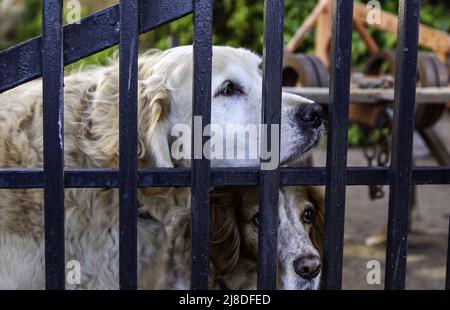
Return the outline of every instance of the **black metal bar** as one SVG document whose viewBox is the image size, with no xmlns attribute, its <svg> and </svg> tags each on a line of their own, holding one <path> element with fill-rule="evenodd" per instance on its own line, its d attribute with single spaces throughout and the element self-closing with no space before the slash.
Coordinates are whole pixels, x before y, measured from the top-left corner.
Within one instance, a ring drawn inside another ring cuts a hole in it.
<svg viewBox="0 0 450 310">
<path fill-rule="evenodd" d="M 115 5 L 85 18 L 78 24 L 71 24 L 64 26 L 64 64 L 67 65 L 75 62 L 83 58 L 111 47 L 119 43 L 119 18 L 120 14 L 119 5 Z M 41 53 L 42 38 L 40 36 L 10 48 L 0 53 L 0 93 L 31 80 L 42 76 Z M 184 16 L 192 12 L 192 1 L 180 0 L 147 0 L 142 2 L 141 13 L 141 20 L 139 32 L 144 33 Z"/>
<path fill-rule="evenodd" d="M 63 43 L 62 20 L 62 0 L 44 0 L 42 8 L 43 19 L 42 28 L 43 33 L 42 46 L 43 88 L 43 117 L 44 171 L 43 175 L 44 195 L 45 246 L 45 281 L 46 289 L 55 290 L 65 290 L 65 260 L 64 237 L 64 158 L 63 135 L 63 80 L 64 76 L 63 67 Z"/>
<path fill-rule="evenodd" d="M 448 237 L 447 256 L 446 275 L 445 289 L 448 290 L 450 290 L 450 215 L 449 218 L 449 224 Z"/>
<path fill-rule="evenodd" d="M 263 56 L 264 60 L 262 106 L 262 123 L 267 126 L 267 130 L 262 131 L 260 151 L 270 148 L 273 152 L 278 150 L 277 159 L 279 158 L 280 140 L 281 108 L 283 43 L 284 11 L 284 0 L 265 0 L 264 7 L 264 49 Z M 259 235 L 257 286 L 261 290 L 271 290 L 276 289 L 277 259 L 278 206 L 280 181 L 279 159 L 276 164 L 276 169 L 266 169 L 262 166 L 267 162 L 274 161 L 274 157 L 266 160 L 262 155 L 259 183 L 260 211 L 260 224 Z M 278 132 L 276 137 L 272 140 L 272 123 L 277 127 Z"/>
<path fill-rule="evenodd" d="M 65 169 L 65 188 L 119 188 L 119 171 L 115 169 Z M 138 169 L 138 187 L 189 187 L 191 183 L 191 171 L 187 168 L 161 168 L 157 169 Z M 210 172 L 211 186 L 258 186 L 260 174 L 258 168 L 212 168 Z M 43 169 L 0 169 L 0 189 L 23 188 L 43 188 Z M 318 185 L 326 185 L 326 168 L 313 168 L 280 168 L 281 179 L 280 180 L 281 186 Z M 389 168 L 348 167 L 347 172 L 347 185 L 351 186 L 370 185 L 389 185 Z M 450 168 L 440 167 L 419 167 L 412 170 L 412 181 L 414 185 L 433 185 L 450 184 Z"/>
<path fill-rule="evenodd" d="M 210 157 L 203 153 L 203 146 L 207 139 L 202 134 L 204 129 L 211 121 L 211 86 L 212 64 L 212 33 L 213 11 L 213 0 L 194 0 L 194 33 L 193 58 L 194 68 L 193 72 L 192 125 L 192 152 L 193 156 L 192 163 L 191 186 L 191 201 L 192 223 L 191 238 L 192 242 L 191 251 L 192 258 L 191 273 L 191 289 L 195 290 L 208 289 L 208 254 L 209 232 L 209 201 L 210 179 L 210 162 L 205 157 Z M 196 133 L 195 127 L 203 129 L 200 133 Z"/>
<path fill-rule="evenodd" d="M 128 290 L 137 289 L 137 184 L 138 180 L 137 173 L 137 121 L 138 61 L 139 5 L 139 0 L 120 0 L 120 122 L 119 142 L 120 140 L 119 183 L 120 209 L 119 275 L 120 289 Z"/>
<path fill-rule="evenodd" d="M 446 184 L 450 184 L 450 168 L 440 167 L 419 167 L 413 169 L 412 174 L 412 183 L 415 185 L 433 185 Z"/>
<path fill-rule="evenodd" d="M 0 169 L 0 189 L 7 189 L 30 188 L 43 188 L 43 169 Z"/>
<path fill-rule="evenodd" d="M 348 118 L 348 113 L 350 85 L 352 31 L 353 1 L 347 0 L 335 0 L 333 4 L 333 33 L 331 57 L 330 96 L 327 159 L 326 205 L 325 220 L 326 224 L 324 248 L 324 281 L 326 289 L 340 289 L 342 280 L 343 240 L 344 234 L 346 178 L 347 152 Z"/>
<path fill-rule="evenodd" d="M 415 97 L 418 48 L 418 41 L 420 10 L 420 0 L 400 0 L 399 7 L 398 38 L 395 83 L 395 93 L 392 140 L 392 154 L 391 163 L 389 209 L 385 279 L 385 289 L 404 289 L 405 285 L 407 247 L 408 218 L 411 196 L 412 152 L 414 125 Z"/>
</svg>

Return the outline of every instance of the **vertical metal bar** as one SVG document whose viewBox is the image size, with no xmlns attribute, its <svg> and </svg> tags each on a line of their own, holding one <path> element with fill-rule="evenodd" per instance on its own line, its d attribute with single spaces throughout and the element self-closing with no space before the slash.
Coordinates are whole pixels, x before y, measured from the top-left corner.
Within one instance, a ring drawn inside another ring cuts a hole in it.
<svg viewBox="0 0 450 310">
<path fill-rule="evenodd" d="M 119 135 L 120 145 L 120 159 L 119 163 L 120 175 L 119 193 L 120 197 L 120 244 L 119 265 L 120 269 L 119 274 L 120 289 L 128 290 L 137 289 L 137 198 L 136 194 L 137 186 L 137 95 L 138 83 L 137 79 L 138 61 L 139 0 L 120 0 L 120 131 Z"/>
<path fill-rule="evenodd" d="M 448 238 L 447 255 L 447 259 L 446 274 L 445 290 L 450 290 L 450 215 L 449 218 L 449 223 Z"/>
<path fill-rule="evenodd" d="M 263 80 L 262 109 L 262 123 L 267 125 L 267 131 L 261 131 L 264 133 L 261 137 L 261 150 L 265 149 L 262 144 L 266 144 L 272 151 L 279 150 L 280 142 L 280 131 L 275 140 L 271 140 L 272 134 L 272 123 L 280 128 L 281 121 L 282 81 L 283 39 L 284 15 L 284 0 L 265 0 L 264 15 L 264 48 L 263 55 L 264 59 Z M 261 168 L 259 189 L 260 201 L 260 216 L 259 237 L 257 287 L 261 290 L 271 290 L 276 289 L 277 253 L 278 211 L 280 176 L 277 161 L 275 170 L 266 170 Z M 266 161 L 274 160 L 274 157 Z M 262 160 L 262 164 L 266 160 Z"/>
<path fill-rule="evenodd" d="M 45 258 L 46 288 L 51 290 L 56 289 L 65 289 L 64 220 L 64 158 L 63 135 L 63 80 L 64 76 L 63 67 L 63 45 L 62 10 L 62 0 L 44 0 L 42 9 L 43 19 L 42 61 L 43 79 L 43 117 L 44 169 L 44 194 L 45 210 L 44 214 L 45 228 Z"/>
<path fill-rule="evenodd" d="M 348 112 L 349 101 L 351 60 L 352 30 L 353 1 L 345 0 L 335 0 L 333 4 L 333 18 L 330 85 L 330 96 L 327 156 L 326 199 L 326 207 L 325 218 L 326 224 L 324 250 L 324 281 L 326 289 L 341 289 L 342 278 L 343 245 L 345 214 L 346 174 L 347 158 Z"/>
<path fill-rule="evenodd" d="M 208 289 L 208 253 L 209 231 L 209 218 L 210 162 L 205 157 L 203 153 L 203 146 L 206 141 L 206 137 L 196 135 L 195 127 L 203 129 L 211 122 L 211 86 L 212 64 L 212 40 L 213 0 L 194 0 L 194 35 L 193 58 L 193 86 L 192 113 L 193 117 L 192 124 L 192 147 L 193 153 L 191 183 L 192 230 L 191 235 L 192 244 L 191 251 L 192 258 L 191 279 L 191 289 L 195 290 Z"/>
<path fill-rule="evenodd" d="M 411 175 L 415 101 L 419 23 L 420 15 L 420 0 L 400 0 L 399 5 L 398 38 L 395 81 L 394 116 L 391 166 L 390 171 L 390 189 L 387 246 L 387 251 L 385 277 L 385 289 L 404 289 L 405 283 L 408 219 L 411 196 Z"/>
</svg>

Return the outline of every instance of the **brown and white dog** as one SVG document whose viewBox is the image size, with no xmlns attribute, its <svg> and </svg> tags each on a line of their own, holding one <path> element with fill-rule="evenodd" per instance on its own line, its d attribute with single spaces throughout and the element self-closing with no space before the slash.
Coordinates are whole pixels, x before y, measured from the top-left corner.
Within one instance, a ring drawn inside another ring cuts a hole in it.
<svg viewBox="0 0 450 310">
<path fill-rule="evenodd" d="M 321 261 L 323 244 L 324 224 L 324 196 L 322 190 L 317 187 L 286 187 L 281 190 L 279 200 L 278 259 L 277 288 L 292 290 L 318 289 L 320 284 Z M 218 258 L 216 279 L 222 287 L 233 289 L 256 289 L 256 283 L 258 247 L 259 203 L 257 189 L 246 189 L 242 190 L 217 190 L 213 195 L 211 249 L 212 261 Z"/>
<path fill-rule="evenodd" d="M 188 167 L 191 160 L 179 156 L 180 149 L 173 148 L 173 128 L 181 124 L 190 127 L 192 114 L 192 46 L 184 46 L 161 52 L 148 53 L 139 58 L 138 129 L 138 167 Z M 65 79 L 64 98 L 64 154 L 66 168 L 118 168 L 119 88 L 119 68 L 116 60 L 109 66 L 72 74 Z M 81 284 L 67 287 L 82 288 L 113 289 L 118 287 L 118 192 L 114 189 L 66 189 L 65 197 L 66 223 L 66 260 L 79 260 L 81 268 Z M 43 191 L 35 189 L 17 189 L 13 190 L 0 190 L 0 289 L 44 289 Z M 223 129 L 229 124 L 241 125 L 260 124 L 262 103 L 261 58 L 246 50 L 227 47 L 214 47 L 212 73 L 212 123 Z M 42 81 L 35 81 L 0 94 L 0 168 L 39 168 L 43 166 L 42 107 Z M 141 208 L 145 209 L 152 220 L 139 220 L 139 270 L 141 287 L 148 287 L 155 267 L 155 257 L 165 239 L 166 231 L 176 217 L 174 210 L 189 209 L 189 190 L 140 189 L 138 195 Z M 319 106 L 304 98 L 285 93 L 282 97 L 281 150 L 280 163 L 296 160 L 317 143 L 323 132 Z M 258 166 L 259 157 L 254 159 L 212 159 L 212 166 Z M 236 145 L 238 151 L 245 152 L 250 148 L 248 142 Z M 175 287 L 183 287 L 181 280 Z"/>
<path fill-rule="evenodd" d="M 244 189 L 215 189 L 211 194 L 210 250 L 210 288 L 223 289 L 256 289 L 258 246 L 259 204 L 257 188 L 246 188 Z M 320 284 L 321 260 L 324 229 L 324 196 L 322 190 L 316 187 L 288 187 L 280 190 L 279 203 L 278 257 L 277 289 L 292 290 L 318 289 Z M 190 267 L 190 254 L 191 234 L 190 209 L 173 207 L 162 217 L 165 229 L 160 232 L 163 236 L 152 262 L 153 267 L 147 269 L 148 274 L 142 275 L 145 288 L 160 289 L 189 289 Z M 148 217 L 148 225 L 155 219 Z M 144 208 L 140 212 L 147 212 Z"/>
</svg>

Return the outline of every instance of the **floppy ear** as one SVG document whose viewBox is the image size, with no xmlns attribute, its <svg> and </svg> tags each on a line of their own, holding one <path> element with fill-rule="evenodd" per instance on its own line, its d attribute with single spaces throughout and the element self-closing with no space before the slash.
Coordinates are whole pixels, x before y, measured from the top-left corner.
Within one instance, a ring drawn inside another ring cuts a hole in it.
<svg viewBox="0 0 450 310">
<path fill-rule="evenodd" d="M 170 93 L 166 88 L 161 78 L 152 77 L 140 82 L 139 103 L 139 117 L 138 121 L 139 135 L 139 145 L 143 148 L 139 150 L 139 157 L 149 163 L 154 167 L 173 167 L 173 165 L 170 153 L 169 138 L 168 117 L 170 109 Z"/>
<path fill-rule="evenodd" d="M 168 118 L 170 107 L 170 95 L 161 78 L 156 77 L 152 77 L 140 82 L 139 96 L 138 141 L 138 148 L 139 166 L 146 167 L 170 168 L 174 167 L 170 153 L 169 138 Z M 144 188 L 140 189 L 141 193 L 146 196 L 163 195 L 169 192 L 171 188 L 157 188 Z"/>
<path fill-rule="evenodd" d="M 324 218 L 325 208 L 325 202 L 324 193 L 322 189 L 318 187 L 308 187 L 307 190 L 310 201 L 314 205 L 316 213 L 310 232 L 310 237 L 311 241 L 322 257 L 323 257 L 323 246 L 324 238 L 325 222 Z"/>
<path fill-rule="evenodd" d="M 211 192 L 211 212 L 210 235 L 210 246 L 209 255 L 214 267 L 216 278 L 222 278 L 233 271 L 238 261 L 240 254 L 240 245 L 241 237 L 238 223 L 236 210 L 238 202 L 236 191 L 231 189 L 216 189 Z"/>
</svg>

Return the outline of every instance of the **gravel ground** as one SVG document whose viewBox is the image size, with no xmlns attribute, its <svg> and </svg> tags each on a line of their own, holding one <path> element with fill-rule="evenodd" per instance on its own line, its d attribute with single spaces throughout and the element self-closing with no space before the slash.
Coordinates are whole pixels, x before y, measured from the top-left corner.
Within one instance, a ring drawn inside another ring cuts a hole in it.
<svg viewBox="0 0 450 310">
<path fill-rule="evenodd" d="M 373 246 L 366 245 L 367 238 L 375 236 L 386 236 L 388 209 L 388 187 L 384 188 L 386 192 L 384 199 L 371 201 L 368 196 L 368 188 L 364 186 L 352 186 L 347 188 L 346 201 L 345 243 L 344 253 L 343 289 L 383 289 L 384 283 L 385 243 Z M 407 289 L 443 289 L 445 281 L 446 259 L 450 210 L 450 185 L 441 186 L 417 186 L 417 206 L 413 214 L 412 231 L 408 238 L 407 283 Z M 415 137 L 414 146 L 414 153 L 417 166 L 436 166 L 437 164 L 427 151 L 419 137 Z M 366 280 L 367 273 L 371 271 L 365 267 L 369 260 L 378 260 L 382 267 L 382 274 L 381 284 L 369 285 Z M 450 150 L 450 112 L 436 125 L 436 129 Z M 367 165 L 361 149 L 351 148 L 348 153 L 348 166 L 363 166 Z M 326 148 L 320 147 L 314 154 L 315 166 L 324 165 L 326 156 Z"/>
</svg>

